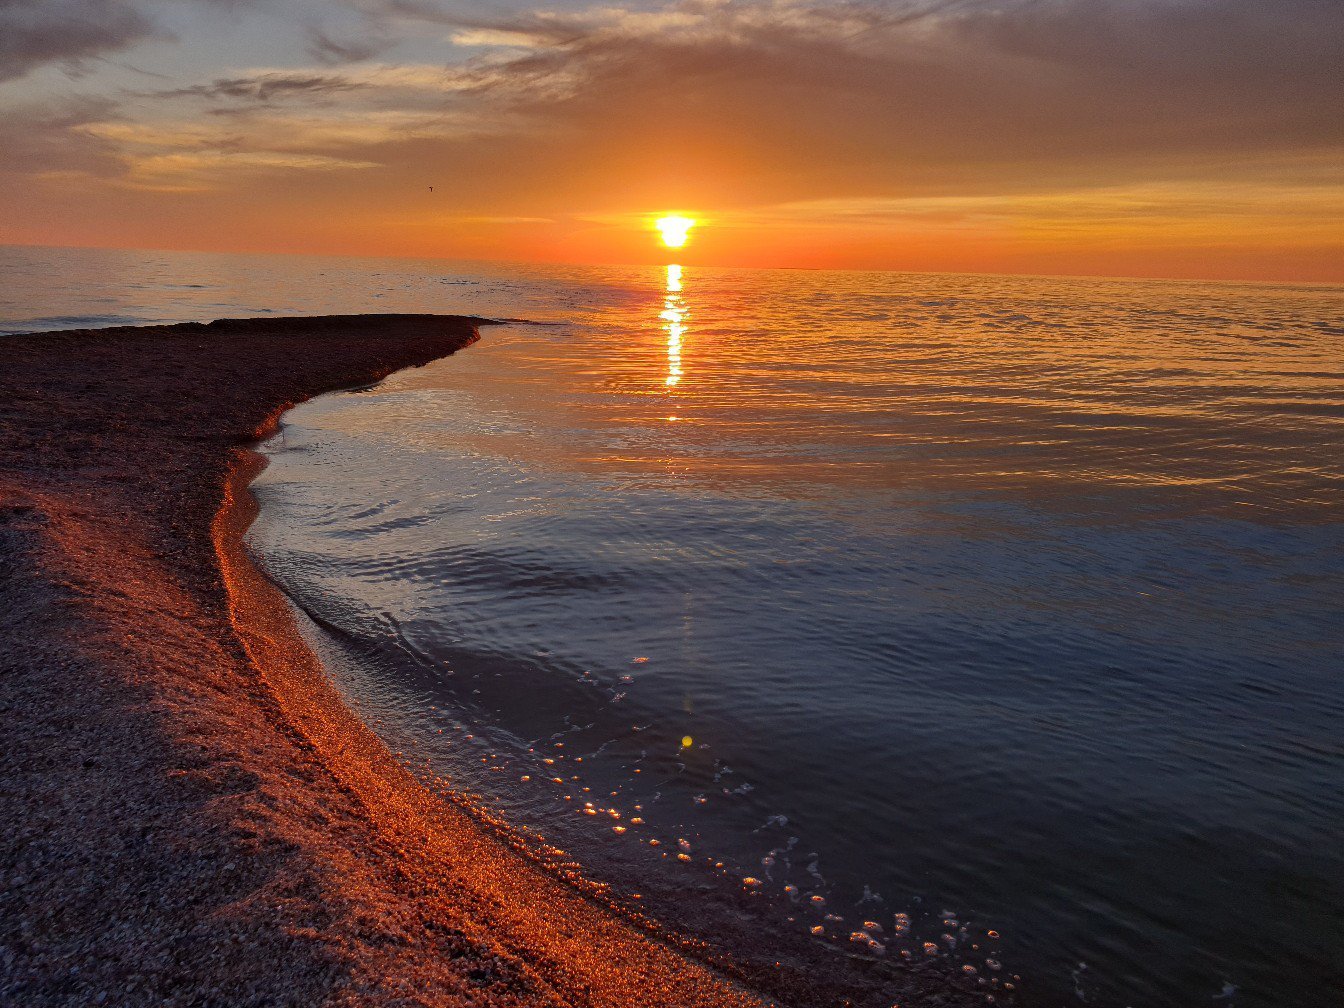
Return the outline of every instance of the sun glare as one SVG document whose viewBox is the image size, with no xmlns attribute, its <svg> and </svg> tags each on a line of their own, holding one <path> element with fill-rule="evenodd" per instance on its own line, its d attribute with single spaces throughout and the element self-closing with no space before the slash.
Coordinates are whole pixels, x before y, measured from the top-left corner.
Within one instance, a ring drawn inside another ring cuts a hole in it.
<svg viewBox="0 0 1344 1008">
<path fill-rule="evenodd" d="M 687 243 L 691 228 L 697 223 L 694 219 L 681 216 L 669 216 L 658 219 L 654 225 L 661 234 L 663 243 L 669 248 L 681 248 Z"/>
</svg>

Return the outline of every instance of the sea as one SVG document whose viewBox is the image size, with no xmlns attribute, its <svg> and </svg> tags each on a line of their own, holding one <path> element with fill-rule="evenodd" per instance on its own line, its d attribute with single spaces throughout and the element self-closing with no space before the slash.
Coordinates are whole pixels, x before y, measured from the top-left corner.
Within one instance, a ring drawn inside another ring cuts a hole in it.
<svg viewBox="0 0 1344 1008">
<path fill-rule="evenodd" d="M 443 312 L 491 317 L 478 343 L 447 359 L 294 407 L 268 442 L 249 547 L 302 615 L 309 639 L 348 701 L 411 767 L 466 797 L 504 827 L 569 852 L 584 874 L 712 951 L 814 972 L 856 1004 L 893 1004 L 909 975 L 948 975 L 975 1000 L 999 1004 L 1274 1008 L 1344 1005 L 1344 287 L 1087 278 L 712 269 L 682 264 L 606 267 L 29 248 L 0 248 L 0 333 L 302 313 Z"/>
</svg>

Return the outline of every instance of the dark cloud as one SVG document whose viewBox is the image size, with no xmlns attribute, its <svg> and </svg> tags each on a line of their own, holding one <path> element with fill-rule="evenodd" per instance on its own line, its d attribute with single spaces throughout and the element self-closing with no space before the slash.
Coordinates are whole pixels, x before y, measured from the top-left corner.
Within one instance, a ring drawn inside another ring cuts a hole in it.
<svg viewBox="0 0 1344 1008">
<path fill-rule="evenodd" d="M 370 59 L 387 49 L 391 45 L 390 40 L 369 35 L 361 39 L 343 39 L 339 40 L 320 27 L 310 28 L 309 54 L 323 64 L 336 65 L 362 61 Z"/>
<path fill-rule="evenodd" d="M 325 74 L 321 73 L 276 71 L 246 76 L 216 79 L 210 83 L 152 93 L 157 97 L 198 97 L 215 100 L 228 100 L 260 104 L 267 104 L 288 98 L 321 98 L 359 89 L 367 85 L 337 73 Z"/>
<path fill-rule="evenodd" d="M 41 65 L 54 62 L 74 64 L 106 52 L 122 49 L 154 34 L 155 30 L 149 20 L 132 5 L 121 0 L 0 0 L 0 80 L 18 77 Z"/>
</svg>

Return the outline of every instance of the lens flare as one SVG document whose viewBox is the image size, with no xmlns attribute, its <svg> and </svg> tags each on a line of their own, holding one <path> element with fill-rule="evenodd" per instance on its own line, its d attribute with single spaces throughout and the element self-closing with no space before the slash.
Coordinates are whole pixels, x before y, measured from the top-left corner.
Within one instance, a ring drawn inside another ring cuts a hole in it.
<svg viewBox="0 0 1344 1008">
<path fill-rule="evenodd" d="M 659 219 L 655 222 L 655 226 L 660 233 L 664 244 L 671 248 L 681 248 L 687 243 L 690 231 L 697 223 L 695 219 L 681 216 L 668 216 Z"/>
</svg>

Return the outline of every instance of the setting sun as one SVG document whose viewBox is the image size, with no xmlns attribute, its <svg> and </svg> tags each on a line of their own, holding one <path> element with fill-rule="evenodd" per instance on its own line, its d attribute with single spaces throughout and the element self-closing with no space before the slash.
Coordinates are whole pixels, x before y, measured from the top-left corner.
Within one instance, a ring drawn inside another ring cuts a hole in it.
<svg viewBox="0 0 1344 1008">
<path fill-rule="evenodd" d="M 687 243 L 690 230 L 697 223 L 696 219 L 680 216 L 668 216 L 659 219 L 655 222 L 655 226 L 660 233 L 664 244 L 671 248 L 681 248 Z"/>
</svg>

